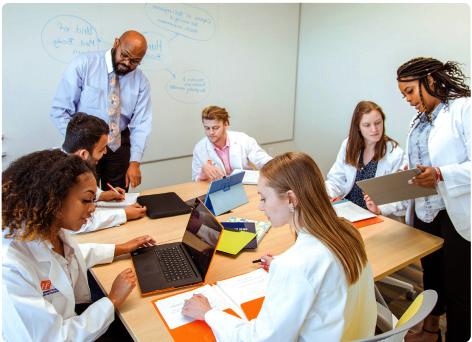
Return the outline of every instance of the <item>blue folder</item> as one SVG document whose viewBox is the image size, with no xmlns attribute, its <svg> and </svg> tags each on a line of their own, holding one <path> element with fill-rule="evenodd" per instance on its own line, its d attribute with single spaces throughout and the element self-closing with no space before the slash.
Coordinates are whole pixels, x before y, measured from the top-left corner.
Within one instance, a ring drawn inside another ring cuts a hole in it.
<svg viewBox="0 0 472 342">
<path fill-rule="evenodd" d="M 248 199 L 242 183 L 244 175 L 244 171 L 242 172 L 227 176 L 221 179 L 211 182 L 209 189 L 204 202 L 205 206 L 211 211 L 215 217 L 240 206 L 248 202 Z"/>
</svg>

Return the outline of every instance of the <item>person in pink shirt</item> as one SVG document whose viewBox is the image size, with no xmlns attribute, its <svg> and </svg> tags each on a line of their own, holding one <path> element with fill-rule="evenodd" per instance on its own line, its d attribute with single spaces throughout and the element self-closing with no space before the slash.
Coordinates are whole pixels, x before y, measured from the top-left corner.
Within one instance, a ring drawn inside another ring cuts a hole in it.
<svg viewBox="0 0 472 342">
<path fill-rule="evenodd" d="M 202 110 L 202 122 L 206 136 L 199 141 L 195 146 L 193 153 L 192 166 L 192 179 L 196 181 L 202 181 L 219 179 L 226 175 L 231 174 L 235 169 L 248 170 L 259 169 L 272 159 L 257 143 L 255 139 L 242 132 L 237 132 L 228 130 L 229 124 L 229 115 L 225 108 L 214 106 L 208 106 Z"/>
</svg>

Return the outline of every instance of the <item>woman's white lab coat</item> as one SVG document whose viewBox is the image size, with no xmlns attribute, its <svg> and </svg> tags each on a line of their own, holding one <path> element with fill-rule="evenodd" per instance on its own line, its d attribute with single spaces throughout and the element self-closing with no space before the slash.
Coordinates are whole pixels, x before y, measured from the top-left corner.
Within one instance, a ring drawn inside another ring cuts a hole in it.
<svg viewBox="0 0 472 342">
<path fill-rule="evenodd" d="M 325 183 L 328 195 L 333 198 L 337 197 L 342 198 L 346 196 L 351 190 L 354 185 L 357 169 L 353 166 L 345 162 L 347 142 L 347 137 L 343 142 L 339 151 L 335 162 L 328 173 Z M 390 174 L 402 169 L 407 163 L 407 158 L 403 150 L 398 146 L 394 148 L 392 142 L 388 142 L 385 156 L 380 160 L 378 162 L 375 177 Z M 402 213 L 406 208 L 406 202 L 397 202 L 378 206 L 382 214 L 386 216 L 395 213 Z"/>
<path fill-rule="evenodd" d="M 114 307 L 111 301 L 105 297 L 92 304 L 80 315 L 75 315 L 75 304 L 90 302 L 91 297 L 86 274 L 87 269 L 99 263 L 107 263 L 113 260 L 115 245 L 101 244 L 85 244 L 77 245 L 68 231 L 62 230 L 60 234 L 65 244 L 67 243 L 74 251 L 78 267 L 78 276 L 73 283 L 74 273 L 65 272 L 53 250 L 50 242 L 36 240 L 32 241 L 20 241 L 3 237 L 2 242 L 2 261 L 3 281 L 2 285 L 3 337 L 4 341 L 93 341 L 105 332 L 114 319 Z"/>
<path fill-rule="evenodd" d="M 448 106 L 444 106 L 439 112 L 433 124 L 428 140 L 428 149 L 432 166 L 440 168 L 444 180 L 437 185 L 437 191 L 444 201 L 447 212 L 458 233 L 465 239 L 470 241 L 471 216 L 471 191 L 470 186 L 471 160 L 470 137 L 471 139 L 470 120 L 471 100 L 470 96 L 449 101 Z M 414 206 L 413 199 L 409 206 L 406 217 L 409 224 L 413 224 Z M 418 124 L 418 120 L 412 122 L 407 141 L 407 152 L 409 138 L 412 131 Z M 416 165 L 409 165 L 411 169 Z"/>
<path fill-rule="evenodd" d="M 355 284 L 348 286 L 343 268 L 332 252 L 322 243 L 309 233 L 301 232 L 293 246 L 271 262 L 266 296 L 261 310 L 257 318 L 247 322 L 214 308 L 206 313 L 205 320 L 212 329 L 218 341 L 284 341 L 345 341 L 373 336 L 377 317 L 373 278 L 370 266 L 365 267 L 360 278 Z"/>
<path fill-rule="evenodd" d="M 259 169 L 272 158 L 258 145 L 255 139 L 242 132 L 227 131 L 230 146 L 229 149 L 230 164 L 232 169 L 245 169 L 249 170 L 252 169 L 250 163 L 254 164 L 257 169 Z M 223 171 L 225 170 L 223 163 L 215 151 L 214 146 L 209 139 L 205 136 L 194 147 L 192 163 L 192 180 L 197 180 L 201 172 L 202 166 L 210 160 Z"/>
<path fill-rule="evenodd" d="M 123 208 L 98 208 L 98 206 L 89 219 L 88 219 L 86 224 L 83 225 L 79 231 L 75 232 L 76 233 L 92 232 L 98 230 L 118 226 L 127 222 L 126 213 Z"/>
</svg>

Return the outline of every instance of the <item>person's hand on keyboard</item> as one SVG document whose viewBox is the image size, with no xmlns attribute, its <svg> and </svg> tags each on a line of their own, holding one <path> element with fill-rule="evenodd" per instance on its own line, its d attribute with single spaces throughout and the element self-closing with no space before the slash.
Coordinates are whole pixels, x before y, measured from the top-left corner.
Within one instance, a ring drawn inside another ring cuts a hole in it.
<svg viewBox="0 0 472 342">
<path fill-rule="evenodd" d="M 120 255 L 129 253 L 140 247 L 148 247 L 152 246 L 156 244 L 156 242 L 153 238 L 148 235 L 144 235 L 133 239 L 129 241 L 122 244 L 116 244 L 115 247 L 115 257 Z"/>
</svg>

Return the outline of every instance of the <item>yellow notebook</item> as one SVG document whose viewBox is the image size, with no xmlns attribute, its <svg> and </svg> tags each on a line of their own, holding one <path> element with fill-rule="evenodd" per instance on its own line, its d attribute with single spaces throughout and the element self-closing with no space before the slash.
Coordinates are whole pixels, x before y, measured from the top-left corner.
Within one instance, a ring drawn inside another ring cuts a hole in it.
<svg viewBox="0 0 472 342">
<path fill-rule="evenodd" d="M 241 251 L 256 235 L 255 233 L 244 231 L 233 231 L 224 229 L 220 238 L 217 248 L 217 250 L 223 252 L 235 255 Z"/>
</svg>

